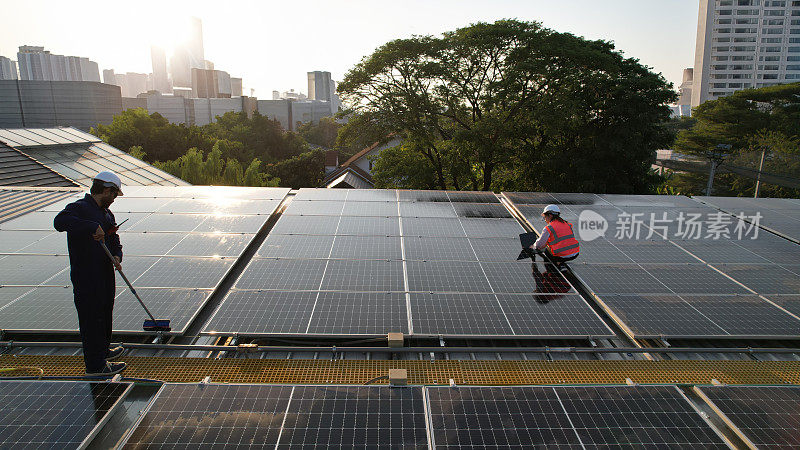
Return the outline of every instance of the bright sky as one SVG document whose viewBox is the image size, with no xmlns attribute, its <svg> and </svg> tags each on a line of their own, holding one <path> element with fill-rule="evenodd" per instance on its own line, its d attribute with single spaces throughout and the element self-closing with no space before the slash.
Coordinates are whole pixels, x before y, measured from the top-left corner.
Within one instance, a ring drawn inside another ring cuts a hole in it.
<svg viewBox="0 0 800 450">
<path fill-rule="evenodd" d="M 246 96 L 253 87 L 257 97 L 271 98 L 272 89 L 307 91 L 306 71 L 328 70 L 337 81 L 359 60 L 387 41 L 417 34 L 435 34 L 480 21 L 489 22 L 504 18 L 541 21 L 547 27 L 594 39 L 611 40 L 627 56 L 634 57 L 664 75 L 667 80 L 679 85 L 683 69 L 693 65 L 699 0 L 460 0 L 408 0 L 270 1 L 140 0 L 136 1 L 90 0 L 71 1 L 26 0 L 3 2 L 3 24 L 0 28 L 0 55 L 14 59 L 19 45 L 42 45 L 53 53 L 88 57 L 98 63 L 101 70 L 111 68 L 118 72 L 151 72 L 150 43 L 158 44 L 169 49 L 176 44 L 189 16 L 199 17 L 203 22 L 205 58 L 214 62 L 215 67 L 243 79 Z"/>
</svg>

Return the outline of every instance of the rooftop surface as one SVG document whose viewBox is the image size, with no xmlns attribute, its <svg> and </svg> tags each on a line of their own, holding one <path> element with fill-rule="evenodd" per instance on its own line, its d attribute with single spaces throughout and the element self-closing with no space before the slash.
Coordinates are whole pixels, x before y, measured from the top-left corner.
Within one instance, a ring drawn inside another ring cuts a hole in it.
<svg viewBox="0 0 800 450">
<path fill-rule="evenodd" d="M 249 433 L 271 446 L 314 442 L 321 445 L 372 447 L 376 436 L 392 436 L 391 442 L 416 447 L 544 445 L 585 446 L 616 444 L 745 448 L 765 443 L 764 428 L 774 442 L 792 446 L 800 432 L 800 419 L 790 415 L 779 425 L 774 411 L 799 411 L 800 360 L 796 356 L 800 334 L 800 200 L 540 193 L 505 193 L 434 191 L 132 186 L 110 207 L 122 226 L 123 270 L 156 316 L 172 319 L 172 333 L 157 335 L 140 330 L 144 312 L 119 278 L 114 314 L 115 337 L 129 347 L 127 380 L 95 383 L 80 379 L 82 365 L 64 236 L 51 229 L 54 215 L 83 192 L 5 189 L 17 197 L 28 194 L 41 203 L 0 221 L 0 377 L 53 378 L 36 384 L 0 381 L 0 396 L 55 395 L 67 388 L 74 398 L 119 384 L 73 441 L 99 447 L 207 443 L 232 445 Z M 544 261 L 519 260 L 519 233 L 542 230 L 541 209 L 556 202 L 581 240 L 581 256 L 563 273 Z M 410 387 L 386 387 L 388 369 L 406 369 Z M 217 424 L 235 424 L 238 417 L 249 417 L 237 435 L 210 434 Z M 608 413 L 625 419 L 613 424 L 599 420 Z M 195 423 L 196 433 L 189 437 L 180 423 Z M 0 444 L 29 442 L 23 434 Z M 760 410 L 758 423 L 742 412 Z M 18 418 L 36 416 L 21 406 Z M 335 421 L 319 423 L 318 413 Z M 182 397 L 194 403 L 172 405 Z M 264 399 L 254 406 L 244 399 Z"/>
</svg>

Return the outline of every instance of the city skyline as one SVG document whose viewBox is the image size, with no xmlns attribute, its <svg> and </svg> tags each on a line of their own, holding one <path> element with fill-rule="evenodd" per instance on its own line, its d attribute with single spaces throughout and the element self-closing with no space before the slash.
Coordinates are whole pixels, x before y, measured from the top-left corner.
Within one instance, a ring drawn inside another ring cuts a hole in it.
<svg viewBox="0 0 800 450">
<path fill-rule="evenodd" d="M 192 15 L 202 20 L 206 58 L 236 77 L 244 78 L 244 94 L 254 87 L 256 96 L 269 99 L 272 90 L 306 92 L 306 72 L 321 70 L 331 72 L 333 80 L 338 80 L 361 59 L 389 40 L 420 34 L 436 34 L 480 21 L 490 22 L 504 18 L 541 21 L 546 27 L 595 39 L 611 40 L 628 57 L 635 57 L 678 87 L 684 68 L 693 66 L 699 0 L 678 0 L 670 2 L 647 2 L 624 0 L 607 3 L 580 0 L 564 5 L 540 1 L 503 1 L 492 4 L 447 1 L 430 4 L 414 1 L 402 5 L 356 1 L 336 5 L 320 2 L 306 2 L 307 9 L 299 13 L 283 3 L 237 2 L 224 9 L 211 2 L 172 2 L 165 4 L 146 0 L 124 11 L 109 9 L 107 3 L 82 2 L 82 8 L 41 0 L 6 7 L 8 26 L 0 30 L 0 55 L 15 58 L 17 47 L 23 45 L 41 45 L 54 53 L 84 56 L 98 62 L 100 69 L 113 69 L 119 72 L 152 72 L 150 46 L 157 45 L 169 50 L 178 45 L 183 25 Z M 72 33 L 63 33 L 63 23 L 77 20 Z"/>
</svg>

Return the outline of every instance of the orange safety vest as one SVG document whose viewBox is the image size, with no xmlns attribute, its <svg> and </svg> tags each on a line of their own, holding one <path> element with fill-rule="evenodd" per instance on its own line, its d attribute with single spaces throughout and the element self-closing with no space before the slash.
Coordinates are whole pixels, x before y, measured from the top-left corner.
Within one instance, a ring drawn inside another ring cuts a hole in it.
<svg viewBox="0 0 800 450">
<path fill-rule="evenodd" d="M 579 243 L 574 236 L 572 224 L 568 222 L 562 222 L 553 220 L 546 227 L 549 231 L 549 237 L 547 242 L 551 255 L 559 257 L 566 257 L 579 253 Z"/>
</svg>

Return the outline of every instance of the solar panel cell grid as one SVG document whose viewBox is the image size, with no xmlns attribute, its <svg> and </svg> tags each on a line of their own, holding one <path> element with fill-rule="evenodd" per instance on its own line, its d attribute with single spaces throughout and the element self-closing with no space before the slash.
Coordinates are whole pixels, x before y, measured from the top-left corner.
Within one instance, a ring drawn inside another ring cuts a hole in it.
<svg viewBox="0 0 800 450">
<path fill-rule="evenodd" d="M 68 272 L 69 261 L 66 256 L 22 255 L 9 255 L 0 257 L 3 269 L 0 273 L 0 285 L 31 285 L 58 283 L 58 281 L 53 281 L 59 273 Z"/>
<path fill-rule="evenodd" d="M 322 290 L 375 291 L 404 291 L 402 262 L 377 260 L 372 261 L 354 260 L 329 260 L 327 266 L 324 270 L 324 276 L 321 287 Z"/>
<path fill-rule="evenodd" d="M 391 217 L 398 216 L 398 209 L 397 202 L 384 202 L 380 201 L 356 202 L 348 200 L 345 204 L 341 215 L 350 216 L 358 216 Z"/>
<path fill-rule="evenodd" d="M 467 237 L 461 225 L 462 221 L 456 218 L 412 217 L 404 217 L 402 220 L 402 232 L 404 236 L 448 237 Z M 474 219 L 477 220 L 491 220 L 489 219 Z"/>
<path fill-rule="evenodd" d="M 402 252 L 400 243 L 401 237 L 337 236 L 333 244 L 331 258 L 354 259 L 371 259 L 394 260 L 400 260 L 402 256 Z"/>
<path fill-rule="evenodd" d="M 704 264 L 642 264 L 643 268 L 664 284 L 673 292 L 680 294 L 732 294 L 736 293 L 743 294 L 749 293 L 749 291 L 729 278 L 723 275 Z"/>
<path fill-rule="evenodd" d="M 684 299 L 701 313 L 721 326 L 731 335 L 752 336 L 795 336 L 800 335 L 800 321 L 776 307 L 755 295 L 700 296 L 696 295 L 689 296 L 683 295 Z"/>
<path fill-rule="evenodd" d="M 16 252 L 31 253 L 38 253 L 36 249 L 40 248 L 36 244 L 42 240 L 53 235 L 57 236 L 55 232 L 41 231 L 5 231 L 0 234 L 0 253 L 12 253 Z M 63 241 L 63 248 L 66 249 L 66 238 L 62 235 L 58 242 Z"/>
<path fill-rule="evenodd" d="M 343 201 L 308 201 L 296 200 L 291 202 L 284 212 L 287 215 L 327 215 L 336 216 L 341 215 L 345 204 Z"/>
<path fill-rule="evenodd" d="M 266 215 L 243 215 L 221 216 L 212 215 L 207 217 L 204 221 L 193 230 L 194 232 L 211 233 L 257 233 L 262 227 L 268 218 Z"/>
<path fill-rule="evenodd" d="M 445 261 L 477 261 L 476 254 L 470 245 L 470 241 L 466 238 L 446 238 L 448 237 L 437 238 L 413 236 L 407 236 L 403 238 L 403 244 L 405 248 L 405 259 L 412 260 Z M 517 247 L 519 247 L 519 241 L 517 240 Z"/>
<path fill-rule="evenodd" d="M 489 281 L 494 292 L 503 293 L 527 293 L 553 294 L 575 293 L 571 286 L 559 271 L 550 265 L 534 264 L 528 261 L 518 261 L 520 262 L 502 263 L 482 262 L 481 265 Z"/>
<path fill-rule="evenodd" d="M 497 294 L 500 304 L 516 335 L 545 336 L 612 336 L 613 332 L 609 329 L 579 295 L 523 295 Z"/>
<path fill-rule="evenodd" d="M 146 232 L 164 231 L 177 232 L 187 232 L 194 231 L 210 216 L 197 214 L 152 214 L 137 222 L 127 227 L 127 231 Z"/>
<path fill-rule="evenodd" d="M 438 203 L 432 202 L 400 202 L 400 214 L 404 217 L 457 217 L 456 212 L 450 202 L 442 202 Z"/>
<path fill-rule="evenodd" d="M 480 192 L 458 191 L 447 191 L 447 195 L 450 201 L 454 203 L 462 202 L 475 203 L 501 203 L 494 193 L 490 192 Z"/>
<path fill-rule="evenodd" d="M 718 387 L 704 387 L 699 389 L 752 444 L 758 448 L 796 448 L 800 446 L 800 389 L 793 387 L 722 386 Z"/>
<path fill-rule="evenodd" d="M 673 264 L 690 263 L 698 263 L 699 261 L 683 250 L 669 241 L 660 239 L 658 240 L 616 240 L 611 242 L 632 260 L 638 263 L 669 263 Z"/>
<path fill-rule="evenodd" d="M 721 264 L 717 266 L 721 271 L 752 289 L 760 294 L 797 294 L 800 290 L 800 266 L 787 266 L 783 267 L 772 265 L 740 264 Z"/>
<path fill-rule="evenodd" d="M 373 202 L 397 202 L 396 190 L 370 189 L 353 189 L 348 191 L 346 200 L 349 202 L 364 202 L 368 201 Z"/>
<path fill-rule="evenodd" d="M 320 292 L 316 304 L 308 329 L 309 334 L 322 334 L 345 335 L 356 334 L 385 335 L 390 332 L 397 332 L 408 333 L 408 317 L 404 294 L 352 292 Z"/>
<path fill-rule="evenodd" d="M 237 281 L 235 287 L 241 289 L 301 290 L 315 290 L 319 288 L 327 261 L 323 260 L 270 259 L 253 259 Z"/>
<path fill-rule="evenodd" d="M 317 292 L 293 292 L 234 290 L 229 293 L 222 304 L 204 328 L 204 332 L 236 333 L 245 334 L 305 334 L 318 294 Z"/>
<path fill-rule="evenodd" d="M 479 263 L 452 261 L 408 261 L 406 265 L 408 274 L 409 287 L 410 291 L 433 292 L 492 292 Z"/>
<path fill-rule="evenodd" d="M 292 388 L 288 386 L 250 385 L 188 385 L 168 384 L 163 387 L 158 396 L 126 443 L 125 448 L 134 449 L 183 445 L 189 447 L 274 448 L 278 440 L 284 415 Z"/>
<path fill-rule="evenodd" d="M 296 257 L 308 259 L 321 258 L 328 258 L 330 254 L 334 239 L 334 236 L 296 235 L 278 235 L 270 234 L 257 251 L 257 256 L 271 258 L 291 258 Z"/>
<path fill-rule="evenodd" d="M 456 203 L 455 203 L 453 205 L 458 217 L 471 218 L 510 218 L 512 217 L 508 211 L 503 205 L 497 204 Z"/>
<path fill-rule="evenodd" d="M 280 234 L 327 235 L 332 235 L 336 233 L 340 219 L 335 216 L 292 216 L 282 215 L 270 232 L 270 235 Z"/>
<path fill-rule="evenodd" d="M 172 287 L 195 288 L 215 288 L 224 275 L 233 263 L 233 258 L 199 258 L 177 257 L 165 257 L 157 261 L 153 266 L 134 281 L 135 285 L 146 287 Z"/>
<path fill-rule="evenodd" d="M 385 236 L 396 236 L 400 235 L 399 219 L 396 217 L 364 217 L 342 216 L 339 221 L 338 230 L 334 230 L 336 235 Z M 334 232 L 330 232 L 329 234 L 334 234 Z"/>
<path fill-rule="evenodd" d="M 525 231 L 519 223 L 513 219 L 502 219 L 504 218 L 492 219 L 461 218 L 461 223 L 468 237 L 516 237 L 521 233 Z"/>
<path fill-rule="evenodd" d="M 669 289 L 642 268 L 635 264 L 608 264 L 604 263 L 590 264 L 583 262 L 572 262 L 570 266 L 589 289 L 599 295 L 608 294 L 630 294 L 653 293 L 670 293 Z"/>
<path fill-rule="evenodd" d="M 448 294 L 420 293 L 410 295 L 411 311 L 414 333 L 423 334 L 487 335 L 508 335 L 515 334 L 494 294 Z"/>
<path fill-rule="evenodd" d="M 254 237 L 252 234 L 191 234 L 184 236 L 179 243 L 169 250 L 168 255 L 195 256 L 219 256 L 238 257 Z M 123 250 L 127 251 L 130 247 L 130 244 Z"/>
<path fill-rule="evenodd" d="M 351 447 L 356 448 L 427 448 L 427 437 L 425 423 L 425 413 L 421 388 L 389 389 L 380 386 L 344 387 L 297 386 L 293 392 L 278 448 L 310 447 L 329 448 Z"/>
<path fill-rule="evenodd" d="M 3 413 L 0 418 L 0 448 L 78 448 L 93 432 L 103 419 L 126 393 L 130 386 L 126 383 L 74 382 L 44 381 L 0 381 L 0 402 L 3 406 Z"/>
</svg>

